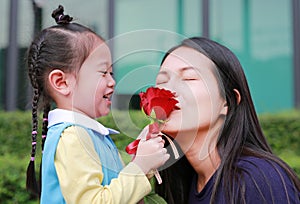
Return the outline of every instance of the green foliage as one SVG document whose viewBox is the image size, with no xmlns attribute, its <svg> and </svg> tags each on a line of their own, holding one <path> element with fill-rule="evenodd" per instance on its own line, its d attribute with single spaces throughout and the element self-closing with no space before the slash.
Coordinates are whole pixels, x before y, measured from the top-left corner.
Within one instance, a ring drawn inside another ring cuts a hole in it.
<svg viewBox="0 0 300 204">
<path fill-rule="evenodd" d="M 293 168 L 293 169 L 297 174 L 300 179 L 300 155 L 295 153 L 294 151 L 286 149 L 285 151 L 280 154 L 279 153 L 279 157 Z"/>
<path fill-rule="evenodd" d="M 7 154 L 7 153 L 23 157 L 26 155 L 29 158 L 31 150 L 30 148 L 31 144 L 30 139 L 31 141 L 31 117 L 30 113 L 26 112 L 0 112 L 0 142 L 1 146 L 0 151 L 0 155 Z"/>
<path fill-rule="evenodd" d="M 295 112 L 287 112 L 274 115 L 270 114 L 265 114 L 260 116 L 260 122 L 263 130 L 271 146 L 277 154 L 281 154 L 288 149 L 293 151 L 300 156 L 300 144 L 299 140 L 300 136 L 300 112 L 293 111 Z"/>
<path fill-rule="evenodd" d="M 152 190 L 148 195 L 144 197 L 144 200 L 143 200 L 145 204 L 167 204 L 165 200 L 157 194 L 155 193 L 154 188 L 155 182 L 154 184 L 155 180 L 155 177 L 153 177 L 150 179 L 151 187 L 152 185 Z"/>
<path fill-rule="evenodd" d="M 132 111 L 126 111 L 112 110 L 112 111 L 108 116 L 100 118 L 99 120 L 104 126 L 112 128 L 117 130 L 121 133 L 116 135 L 111 135 L 111 136 L 114 141 L 120 152 L 124 152 L 127 145 L 135 139 L 136 139 L 139 134 L 144 127 L 148 124 L 150 123 L 150 121 L 145 115 L 145 114 L 140 111 L 130 110 Z"/>
<path fill-rule="evenodd" d="M 151 193 L 147 195 L 144 199 L 144 203 L 147 204 L 167 204 L 165 200 L 157 194 L 152 192 Z"/>
<path fill-rule="evenodd" d="M 29 112 L 0 112 L 0 140 L 1 144 L 0 153 L 0 203 L 15 203 L 13 204 L 23 203 L 28 204 L 37 203 L 37 201 L 30 199 L 30 195 L 25 191 L 25 185 L 26 169 L 29 161 L 31 149 L 31 116 Z M 265 114 L 259 116 L 261 125 L 266 136 L 275 154 L 276 154 L 291 166 L 300 177 L 300 111 L 292 111 L 278 114 Z M 145 125 L 149 123 L 149 119 L 140 111 L 121 111 L 113 110 L 111 114 L 98 120 L 104 125 L 120 131 L 119 135 L 111 135 L 116 144 L 125 163 L 127 163 L 131 160 L 131 156 L 125 153 L 125 146 L 136 138 Z M 144 199 L 145 203 L 164 203 L 162 199 L 153 192 Z M 36 161 L 40 160 L 40 148 L 38 145 L 37 150 L 38 157 Z M 38 163 L 35 168 L 38 169 Z"/>
<path fill-rule="evenodd" d="M 29 195 L 25 188 L 26 182 L 26 170 L 28 162 L 26 160 L 22 159 L 15 155 L 11 154 L 0 155 L 0 203 L 5 204 L 9 204 L 13 203 L 15 204 L 32 203 L 36 203 L 36 201 L 32 200 Z"/>
<path fill-rule="evenodd" d="M 292 167 L 300 178 L 300 111 L 289 111 L 285 112 L 276 114 L 265 114 L 260 116 L 260 121 L 263 131 L 267 138 L 269 143 L 273 150 L 276 155 L 277 155 Z"/>
</svg>

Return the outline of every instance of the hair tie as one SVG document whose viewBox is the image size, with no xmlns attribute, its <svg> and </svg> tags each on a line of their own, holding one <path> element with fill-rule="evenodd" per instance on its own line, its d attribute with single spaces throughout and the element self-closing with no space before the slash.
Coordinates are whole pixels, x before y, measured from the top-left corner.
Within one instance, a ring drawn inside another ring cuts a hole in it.
<svg viewBox="0 0 300 204">
<path fill-rule="evenodd" d="M 37 131 L 32 131 L 32 135 L 37 134 Z"/>
<path fill-rule="evenodd" d="M 42 135 L 43 140 L 45 137 L 46 139 L 46 135 Z"/>
<path fill-rule="evenodd" d="M 29 160 L 34 161 L 35 159 L 35 157 L 31 157 L 31 159 Z"/>
<path fill-rule="evenodd" d="M 36 142 L 32 142 L 32 145 L 36 145 L 38 143 Z"/>
<path fill-rule="evenodd" d="M 60 14 L 58 17 L 58 21 L 60 21 L 63 16 L 63 14 Z"/>
<path fill-rule="evenodd" d="M 68 15 L 64 15 L 64 10 L 63 6 L 59 5 L 59 7 L 52 12 L 52 16 L 55 20 L 57 24 L 63 24 L 61 25 L 68 24 L 74 19 Z"/>
<path fill-rule="evenodd" d="M 43 121 L 48 121 L 48 118 L 43 118 Z"/>
</svg>

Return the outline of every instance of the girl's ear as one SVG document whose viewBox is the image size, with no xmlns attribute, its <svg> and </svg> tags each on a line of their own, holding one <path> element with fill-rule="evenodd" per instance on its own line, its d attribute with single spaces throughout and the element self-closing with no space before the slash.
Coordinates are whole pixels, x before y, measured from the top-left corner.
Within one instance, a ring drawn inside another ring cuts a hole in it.
<svg viewBox="0 0 300 204">
<path fill-rule="evenodd" d="M 51 71 L 48 76 L 49 84 L 52 90 L 56 92 L 66 96 L 70 94 L 71 92 L 71 85 L 69 77 L 70 77 L 69 74 L 67 74 L 61 70 L 57 69 L 55 69 Z"/>
</svg>

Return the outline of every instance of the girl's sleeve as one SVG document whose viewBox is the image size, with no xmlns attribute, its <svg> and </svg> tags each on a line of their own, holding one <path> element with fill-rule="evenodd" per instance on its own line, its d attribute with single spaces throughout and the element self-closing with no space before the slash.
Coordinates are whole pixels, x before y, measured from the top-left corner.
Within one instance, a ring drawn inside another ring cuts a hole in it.
<svg viewBox="0 0 300 204">
<path fill-rule="evenodd" d="M 118 178 L 112 179 L 110 185 L 101 186 L 103 175 L 100 160 L 96 152 L 93 147 L 93 143 L 88 134 L 83 128 L 73 126 L 66 129 L 62 134 L 56 150 L 55 165 L 59 180 L 62 193 L 67 204 L 68 203 L 77 203 L 75 204 L 85 203 L 98 204 L 103 203 L 107 204 L 112 203 L 136 203 L 151 191 L 151 186 L 149 180 L 138 166 L 131 162 L 120 172 Z"/>
</svg>

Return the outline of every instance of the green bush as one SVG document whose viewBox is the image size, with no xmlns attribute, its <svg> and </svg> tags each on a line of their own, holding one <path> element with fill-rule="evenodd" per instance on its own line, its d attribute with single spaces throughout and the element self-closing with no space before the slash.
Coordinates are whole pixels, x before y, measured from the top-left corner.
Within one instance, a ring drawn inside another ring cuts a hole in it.
<svg viewBox="0 0 300 204">
<path fill-rule="evenodd" d="M 31 147 L 31 116 L 29 112 L 0 112 L 0 145 L 1 143 L 0 155 L 7 154 L 12 154 L 21 157 L 30 156 Z"/>
<path fill-rule="evenodd" d="M 25 172 L 27 167 L 28 161 L 21 158 L 15 155 L 11 154 L 0 155 L 0 204 L 9 204 L 13 203 L 15 204 L 32 203 L 36 203 L 36 201 L 30 197 L 28 193 L 25 188 L 26 176 Z"/>
<path fill-rule="evenodd" d="M 0 184 L 0 203 L 12 203 L 16 204 L 21 203 L 30 204 L 38 202 L 31 199 L 29 194 L 25 191 L 25 185 L 26 169 L 30 158 L 31 146 L 31 116 L 29 112 L 0 112 L 0 140 L 1 144 L 0 155 L 0 171 L 1 175 Z M 292 111 L 278 114 L 264 114 L 259 116 L 263 130 L 274 152 L 291 166 L 300 177 L 300 111 Z M 111 114 L 98 120 L 104 125 L 120 131 L 120 134 L 112 136 L 120 152 L 126 163 L 130 161 L 131 157 L 125 153 L 125 149 L 126 145 L 135 139 L 141 130 L 149 121 L 141 111 L 119 111 L 113 110 Z M 150 204 L 152 199 L 156 199 L 156 195 L 153 194 L 146 199 Z M 38 145 L 37 150 L 39 156 L 36 160 L 40 160 L 40 148 Z M 38 170 L 38 163 L 36 167 Z"/>
<path fill-rule="evenodd" d="M 283 153 L 287 149 L 289 149 L 300 155 L 300 144 L 299 140 L 300 136 L 300 112 L 293 111 L 295 112 L 288 112 L 280 113 L 275 115 L 269 114 L 265 114 L 260 116 L 260 122 L 263 130 L 271 146 L 277 154 Z"/>
<path fill-rule="evenodd" d="M 260 121 L 263 131 L 267 138 L 269 143 L 273 150 L 276 155 L 277 155 L 292 167 L 300 178 L 300 111 L 289 111 L 285 112 L 276 114 L 264 114 L 260 116 Z"/>
</svg>

